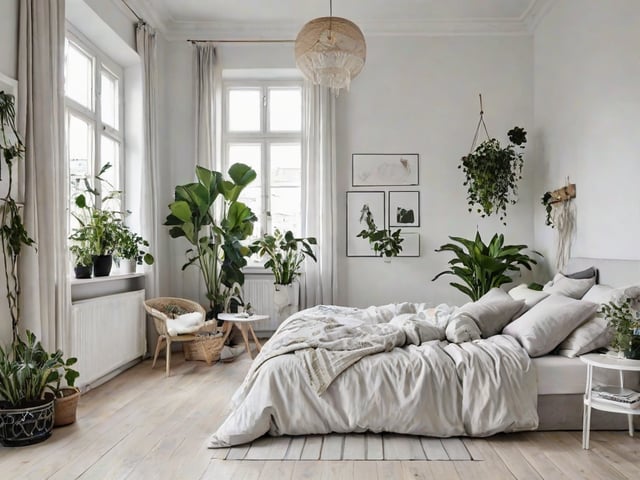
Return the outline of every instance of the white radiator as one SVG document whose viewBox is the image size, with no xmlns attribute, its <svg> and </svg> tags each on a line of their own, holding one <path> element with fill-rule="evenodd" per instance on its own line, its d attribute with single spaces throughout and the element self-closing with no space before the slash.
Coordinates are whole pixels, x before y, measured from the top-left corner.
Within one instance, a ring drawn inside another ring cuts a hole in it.
<svg viewBox="0 0 640 480">
<path fill-rule="evenodd" d="M 281 323 L 290 313 L 286 311 L 279 315 L 274 306 L 274 289 L 273 276 L 267 275 L 249 274 L 245 276 L 245 282 L 243 286 L 243 299 L 245 303 L 250 302 L 256 314 L 270 315 L 268 320 L 255 322 L 253 327 L 256 332 L 269 333 L 273 333 Z M 293 311 L 297 311 L 298 305 L 289 308 Z"/>
<path fill-rule="evenodd" d="M 95 381 L 134 360 L 143 356 L 146 349 L 145 326 L 146 317 L 143 302 L 145 298 L 145 290 L 139 290 L 123 293 L 73 302 L 70 327 L 70 348 L 69 355 L 78 358 L 77 369 L 80 373 L 77 386 L 82 389 Z"/>
</svg>

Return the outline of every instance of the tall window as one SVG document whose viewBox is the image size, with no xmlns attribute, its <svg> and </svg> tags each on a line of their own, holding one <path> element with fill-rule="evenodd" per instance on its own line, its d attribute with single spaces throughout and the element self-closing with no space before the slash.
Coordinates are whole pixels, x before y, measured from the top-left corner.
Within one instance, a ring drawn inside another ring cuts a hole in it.
<svg viewBox="0 0 640 480">
<path fill-rule="evenodd" d="M 65 45 L 65 101 L 66 157 L 69 165 L 70 183 L 70 212 L 74 212 L 74 197 L 86 190 L 85 179 L 89 180 L 93 186 L 93 178 L 107 163 L 112 166 L 102 176 L 106 182 L 95 182 L 95 186 L 103 198 L 108 197 L 112 189 L 121 190 L 123 183 L 123 100 L 122 69 L 88 42 L 81 40 L 74 35 L 68 34 Z M 100 195 L 96 206 L 118 211 L 122 209 L 120 196 L 110 200 L 108 205 L 100 205 Z M 72 229 L 75 225 L 75 221 L 72 217 L 69 224 Z"/>
<path fill-rule="evenodd" d="M 254 228 L 254 238 L 278 228 L 282 231 L 291 230 L 297 235 L 303 234 L 302 229 L 302 92 L 301 82 L 281 82 L 275 81 L 245 82 L 229 81 L 224 84 L 223 147 L 224 162 L 227 166 L 239 162 L 249 165 L 258 173 L 257 179 L 244 190 L 241 198 L 256 214 L 259 219 Z"/>
</svg>

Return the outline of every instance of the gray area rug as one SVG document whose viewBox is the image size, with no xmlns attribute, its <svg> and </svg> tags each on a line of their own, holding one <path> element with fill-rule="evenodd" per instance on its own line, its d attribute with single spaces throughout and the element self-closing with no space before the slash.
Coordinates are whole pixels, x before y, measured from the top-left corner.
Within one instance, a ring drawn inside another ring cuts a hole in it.
<svg viewBox="0 0 640 480">
<path fill-rule="evenodd" d="M 390 434 L 341 434 L 273 437 L 265 436 L 249 444 L 228 448 L 212 450 L 214 458 L 229 460 L 271 460 L 288 461 L 311 460 L 378 460 L 469 461 L 481 459 L 474 459 L 460 438 L 437 438 Z"/>
</svg>

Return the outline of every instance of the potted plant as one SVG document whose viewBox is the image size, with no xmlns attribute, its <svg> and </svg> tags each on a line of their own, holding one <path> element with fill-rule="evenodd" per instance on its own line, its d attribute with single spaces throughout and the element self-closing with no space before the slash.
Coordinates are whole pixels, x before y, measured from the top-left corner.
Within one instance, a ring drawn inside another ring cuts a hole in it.
<svg viewBox="0 0 640 480">
<path fill-rule="evenodd" d="M 186 252 L 187 260 L 182 269 L 195 265 L 199 268 L 203 278 L 209 303 L 208 318 L 212 318 L 224 309 L 225 303 L 236 283 L 241 286 L 245 283 L 242 268 L 247 264 L 246 259 L 251 253 L 249 247 L 241 243 L 253 234 L 253 225 L 257 218 L 248 206 L 237 199 L 244 188 L 256 178 L 256 172 L 246 164 L 237 163 L 228 168 L 229 180 L 224 179 L 222 173 L 197 166 L 196 171 L 197 182 L 175 186 L 175 200 L 169 206 L 170 212 L 164 224 L 170 227 L 169 233 L 172 238 L 185 238 L 190 245 Z"/>
<path fill-rule="evenodd" d="M 636 311 L 632 308 L 632 299 L 624 295 L 620 298 L 603 305 L 600 311 L 608 322 L 613 334 L 611 342 L 611 348 L 616 351 L 618 356 L 622 358 L 635 359 L 640 359 L 640 313 Z"/>
<path fill-rule="evenodd" d="M 523 151 L 526 140 L 526 131 L 522 128 L 517 126 L 507 132 L 510 144 L 503 148 L 497 139 L 489 137 L 487 129 L 484 123 L 482 107 L 482 97 L 480 97 L 481 110 L 480 115 L 480 120 L 477 127 L 470 153 L 462 158 L 462 163 L 457 167 L 463 170 L 465 177 L 463 185 L 467 187 L 467 199 L 470 213 L 475 208 L 482 217 L 489 216 L 495 213 L 503 223 L 507 213 L 507 204 L 516 204 L 517 184 L 520 179 L 523 165 Z M 474 147 L 482 124 L 488 139 Z"/>
<path fill-rule="evenodd" d="M 521 266 L 529 269 L 538 262 L 520 251 L 529 247 L 525 245 L 504 245 L 504 235 L 495 234 L 487 245 L 483 242 L 478 231 L 474 240 L 450 236 L 449 238 L 460 245 L 449 243 L 441 246 L 436 252 L 449 251 L 455 255 L 448 263 L 451 269 L 439 273 L 432 280 L 433 282 L 443 275 L 453 275 L 458 277 L 464 284 L 452 282 L 449 284 L 467 295 L 475 302 L 491 289 L 513 281 L 507 272 L 519 270 Z"/>
<path fill-rule="evenodd" d="M 75 278 L 82 279 L 91 278 L 93 270 L 93 254 L 86 241 L 84 242 L 76 242 L 70 247 L 70 251 L 73 257 Z"/>
<path fill-rule="evenodd" d="M 55 373 L 52 377 L 47 387 L 54 395 L 54 427 L 66 426 L 75 422 L 78 402 L 80 397 L 80 390 L 75 385 L 75 381 L 79 376 L 80 373 L 70 367 L 78 361 L 73 357 L 64 360 L 62 351 L 58 350 L 49 357 L 55 362 Z M 61 383 L 64 378 L 65 384 Z"/>
<path fill-rule="evenodd" d="M 313 237 L 301 238 L 296 238 L 291 231 L 287 231 L 283 234 L 279 229 L 275 229 L 273 236 L 266 234 L 251 245 L 252 252 L 256 253 L 261 257 L 269 257 L 264 266 L 271 269 L 274 276 L 274 303 L 279 312 L 287 306 L 297 304 L 295 292 L 293 285 L 294 281 L 301 273 L 301 266 L 307 256 L 317 261 L 311 246 L 317 244 L 317 240 Z"/>
<path fill-rule="evenodd" d="M 405 240 L 400 237 L 401 230 L 399 229 L 392 233 L 390 229 L 378 229 L 373 219 L 369 206 L 365 204 L 361 211 L 360 223 L 365 222 L 368 227 L 356 235 L 359 237 L 368 240 L 377 256 L 389 258 L 397 256 L 402 250 L 401 243 Z"/>
<path fill-rule="evenodd" d="M 115 189 L 104 177 L 104 173 L 112 167 L 110 163 L 106 163 L 95 177 L 96 181 L 107 186 L 110 193 L 104 196 L 85 178 L 85 192 L 76 196 L 74 202 L 76 209 L 72 214 L 78 224 L 68 239 L 86 245 L 93 255 L 93 263 L 94 277 L 108 276 L 111 271 L 113 260 L 113 254 L 117 246 L 119 238 L 124 227 L 122 211 L 105 208 L 109 201 L 119 198 L 121 192 Z"/>
<path fill-rule="evenodd" d="M 136 266 L 144 263 L 151 266 L 154 262 L 154 257 L 145 249 L 149 246 L 149 242 L 128 227 L 123 225 L 118 233 L 114 253 L 116 260 L 124 273 L 131 273 L 135 272 Z"/>
</svg>

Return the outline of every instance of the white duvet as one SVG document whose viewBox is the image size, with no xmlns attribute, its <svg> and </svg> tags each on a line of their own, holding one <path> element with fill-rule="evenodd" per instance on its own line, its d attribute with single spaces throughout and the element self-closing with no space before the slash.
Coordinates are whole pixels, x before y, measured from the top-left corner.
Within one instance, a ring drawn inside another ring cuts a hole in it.
<svg viewBox="0 0 640 480">
<path fill-rule="evenodd" d="M 455 310 L 444 305 L 427 311 L 422 304 L 405 303 L 361 310 L 350 308 L 321 306 L 303 311 L 289 318 L 264 346 L 233 399 L 232 411 L 210 440 L 209 447 L 214 448 L 247 443 L 267 433 L 271 435 L 298 435 L 373 431 L 444 437 L 463 435 L 486 436 L 501 432 L 535 429 L 538 425 L 536 373 L 528 355 L 515 339 L 503 335 L 457 344 L 444 341 L 444 332 Z"/>
</svg>

